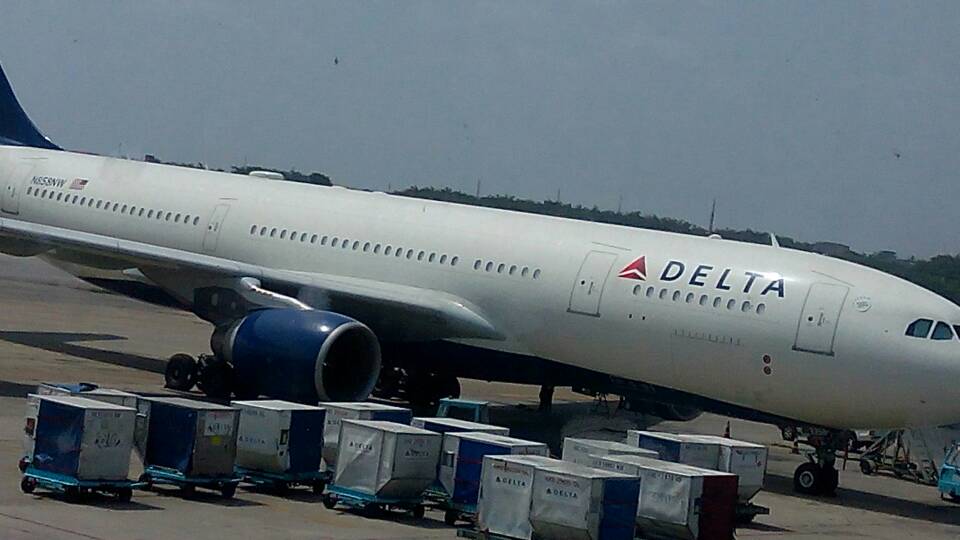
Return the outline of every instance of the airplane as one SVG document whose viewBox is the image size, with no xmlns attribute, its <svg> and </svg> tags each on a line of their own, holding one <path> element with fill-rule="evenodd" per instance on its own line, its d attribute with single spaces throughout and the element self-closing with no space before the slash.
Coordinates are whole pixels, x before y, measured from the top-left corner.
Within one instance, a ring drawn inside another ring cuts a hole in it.
<svg viewBox="0 0 960 540">
<path fill-rule="evenodd" d="M 802 493 L 825 494 L 837 489 L 834 454 L 847 443 L 852 429 L 940 425 L 960 420 L 955 384 L 960 378 L 960 306 L 895 276 L 833 258 L 780 247 L 685 235 L 286 181 L 275 173 L 229 174 L 67 151 L 46 138 L 25 114 L 0 68 L 0 252 L 18 256 L 38 256 L 100 286 L 142 299 L 164 299 L 212 323 L 211 353 L 198 359 L 180 353 L 168 361 L 167 386 L 188 390 L 196 383 L 210 395 L 269 396 L 306 402 L 356 400 L 404 392 L 411 400 L 459 394 L 458 378 L 570 387 L 615 395 L 666 418 L 687 418 L 705 410 L 804 431 L 816 451 L 794 474 L 794 487 Z"/>
</svg>

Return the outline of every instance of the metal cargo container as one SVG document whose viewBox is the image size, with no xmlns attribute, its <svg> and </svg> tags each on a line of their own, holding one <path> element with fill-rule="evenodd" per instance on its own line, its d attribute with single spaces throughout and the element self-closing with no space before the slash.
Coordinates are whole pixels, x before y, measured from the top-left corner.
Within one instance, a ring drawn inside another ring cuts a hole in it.
<svg viewBox="0 0 960 540">
<path fill-rule="evenodd" d="M 710 469 L 717 470 L 719 459 L 720 445 L 714 442 L 684 438 L 684 436 L 668 433 L 634 430 L 627 430 L 627 444 L 641 448 L 656 451 L 662 460 Z"/>
<path fill-rule="evenodd" d="M 136 411 L 130 408 L 76 396 L 48 396 L 29 396 L 32 403 L 36 405 L 37 415 L 34 424 L 34 445 L 31 466 L 37 470 L 78 480 L 112 481 L 127 480 L 130 460 Z"/>
<path fill-rule="evenodd" d="M 424 490 L 434 482 L 440 451 L 441 435 L 425 430 L 387 421 L 343 420 L 340 426 L 339 444 L 333 483 L 338 489 L 380 499 L 412 500 L 421 497 Z"/>
<path fill-rule="evenodd" d="M 144 465 L 174 470 L 188 477 L 232 477 L 237 448 L 236 441 L 239 410 L 230 407 L 180 398 L 142 398 L 139 403 L 139 413 L 147 417 L 147 432 L 144 457 Z"/>
<path fill-rule="evenodd" d="M 563 442 L 562 453 L 562 460 L 588 466 L 592 466 L 594 456 L 626 454 L 658 459 L 658 452 L 619 442 L 566 437 Z"/>
<path fill-rule="evenodd" d="M 76 395 L 100 401 L 103 401 L 127 407 L 136 408 L 139 395 L 120 390 L 99 387 L 91 383 L 42 383 L 38 386 L 36 394 L 41 395 Z"/>
<path fill-rule="evenodd" d="M 733 539 L 737 493 L 737 475 L 665 461 L 626 455 L 596 457 L 595 465 L 602 468 L 638 477 L 642 480 L 637 511 L 637 524 L 643 536 L 663 536 L 691 540 L 729 540 Z"/>
<path fill-rule="evenodd" d="M 510 432 L 509 428 L 492 425 L 453 418 L 443 417 L 414 417 L 410 423 L 411 426 L 439 433 L 458 432 L 479 432 L 492 433 L 504 436 L 509 436 Z"/>
<path fill-rule="evenodd" d="M 236 465 L 243 468 L 278 474 L 314 472 L 319 471 L 323 439 L 325 412 L 323 408 L 278 400 L 255 400 L 251 401 L 233 401 L 230 405 L 240 410 L 237 440 L 237 452 Z"/>
<path fill-rule="evenodd" d="M 412 413 L 410 409 L 376 403 L 360 402 L 322 402 L 318 405 L 326 409 L 326 414 L 324 430 L 323 461 L 322 469 L 333 472 L 335 469 L 341 420 L 345 419 L 360 420 L 374 420 L 394 422 L 409 425 L 412 418 Z"/>
<path fill-rule="evenodd" d="M 483 458 L 480 491 L 477 512 L 477 529 L 483 533 L 519 540 L 530 540 L 534 531 L 530 521 L 530 511 L 533 489 L 534 470 L 538 466 L 545 466 L 563 463 L 559 460 L 543 456 L 525 455 L 488 455 Z"/>
<path fill-rule="evenodd" d="M 549 450 L 546 444 L 489 433 L 465 432 L 444 434 L 442 448 L 439 479 L 444 491 L 454 504 L 471 507 L 477 504 L 484 456 L 491 455 L 528 455 L 549 456 Z"/>
<path fill-rule="evenodd" d="M 746 502 L 751 499 L 762 489 L 766 471 L 768 450 L 766 446 L 749 442 L 709 435 L 683 435 L 684 439 L 698 440 L 719 445 L 719 460 L 716 470 L 736 474 L 738 478 L 739 486 L 738 494 L 741 502 Z"/>
<path fill-rule="evenodd" d="M 537 467 L 534 472 L 533 490 L 530 514 L 530 521 L 538 538 L 564 540 L 633 540 L 640 489 L 639 477 L 562 461 L 560 463 Z"/>
</svg>

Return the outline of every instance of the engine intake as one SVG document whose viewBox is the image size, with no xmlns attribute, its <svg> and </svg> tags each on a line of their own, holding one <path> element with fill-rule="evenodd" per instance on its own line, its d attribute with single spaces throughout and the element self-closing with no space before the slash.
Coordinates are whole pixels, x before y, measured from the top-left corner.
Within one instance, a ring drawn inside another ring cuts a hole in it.
<svg viewBox="0 0 960 540">
<path fill-rule="evenodd" d="M 277 398 L 306 403 L 322 401 L 358 401 L 366 399 L 372 391 L 379 376 L 381 360 L 378 338 L 367 326 L 353 319 L 334 312 L 290 309 L 263 309 L 251 313 L 237 322 L 214 333 L 211 344 L 215 353 L 233 365 L 235 387 L 245 389 L 244 393 L 266 395 Z"/>
</svg>

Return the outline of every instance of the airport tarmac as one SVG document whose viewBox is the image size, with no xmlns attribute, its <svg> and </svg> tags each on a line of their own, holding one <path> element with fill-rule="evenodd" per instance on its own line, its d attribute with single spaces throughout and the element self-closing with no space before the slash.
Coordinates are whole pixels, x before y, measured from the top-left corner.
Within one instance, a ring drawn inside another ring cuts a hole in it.
<svg viewBox="0 0 960 540">
<path fill-rule="evenodd" d="M 136 492 L 132 503 L 120 504 L 97 498 L 82 504 L 71 504 L 53 496 L 21 494 L 16 464 L 20 454 L 25 394 L 42 381 L 87 381 L 138 392 L 162 393 L 162 371 L 166 358 L 177 352 L 207 352 L 210 327 L 192 315 L 139 302 L 99 291 L 39 261 L 0 256 L 0 471 L 0 539 L 56 539 L 255 538 L 259 540 L 296 538 L 401 539 L 456 537 L 456 530 L 443 524 L 440 512 L 427 512 L 426 518 L 367 516 L 323 508 L 317 496 L 295 490 L 285 497 L 239 489 L 235 500 L 224 501 L 213 495 L 183 501 L 174 491 Z M 756 523 L 738 530 L 737 538 L 882 538 L 960 538 L 960 507 L 940 500 L 936 489 L 882 476 L 863 477 L 854 461 L 841 474 L 837 497 L 819 499 L 794 495 L 791 488 L 793 469 L 804 459 L 782 444 L 777 428 L 732 419 L 731 436 L 772 445 L 766 487 L 753 501 L 770 509 L 770 515 L 758 517 Z M 537 388 L 464 381 L 463 396 L 490 400 L 503 405 L 494 416 L 509 420 L 516 435 L 533 437 L 544 425 L 571 435 L 606 431 L 610 435 L 645 420 L 616 413 L 614 404 L 597 406 L 572 393 L 557 390 L 557 407 L 548 419 L 536 411 Z M 705 414 L 691 423 L 661 423 L 657 429 L 722 434 L 727 418 Z"/>
</svg>

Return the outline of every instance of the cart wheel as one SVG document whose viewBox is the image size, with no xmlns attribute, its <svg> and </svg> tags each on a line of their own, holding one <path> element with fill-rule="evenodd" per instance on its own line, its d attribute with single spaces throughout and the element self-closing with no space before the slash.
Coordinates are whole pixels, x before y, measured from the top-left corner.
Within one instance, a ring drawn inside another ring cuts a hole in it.
<svg viewBox="0 0 960 540">
<path fill-rule="evenodd" d="M 859 462 L 861 472 L 865 475 L 871 475 L 875 472 L 875 468 L 873 464 L 867 459 L 861 459 Z"/>
<path fill-rule="evenodd" d="M 273 484 L 274 491 L 278 494 L 282 494 L 286 493 L 289 489 L 290 485 L 286 482 L 278 481 Z"/>
<path fill-rule="evenodd" d="M 69 502 L 75 502 L 79 501 L 80 497 L 80 490 L 75 486 L 67 486 L 64 490 L 65 499 Z"/>
<path fill-rule="evenodd" d="M 226 483 L 221 486 L 220 491 L 222 497 L 229 499 L 234 497 L 237 487 L 237 483 Z"/>
<path fill-rule="evenodd" d="M 955 493 L 949 493 L 949 498 L 952 502 L 956 503 L 960 503 L 960 495 L 959 495 Z"/>
<path fill-rule="evenodd" d="M 180 485 L 180 492 L 183 497 L 191 497 L 195 494 L 196 490 L 196 486 L 194 484 L 187 483 Z"/>
<path fill-rule="evenodd" d="M 132 497 L 132 488 L 119 488 L 116 493 L 117 498 L 119 502 L 126 503 L 130 502 Z"/>
<path fill-rule="evenodd" d="M 139 476 L 138 481 L 139 483 L 146 484 L 141 488 L 147 491 L 152 490 L 153 486 L 153 480 L 150 474 L 144 473 Z"/>
<path fill-rule="evenodd" d="M 425 507 L 421 504 L 415 506 L 412 510 L 412 516 L 416 519 L 422 519 L 425 514 Z"/>
<path fill-rule="evenodd" d="M 447 509 L 444 514 L 444 523 L 449 526 L 455 526 L 457 521 L 459 517 L 459 513 L 452 509 Z"/>
<path fill-rule="evenodd" d="M 331 509 L 335 508 L 337 504 L 337 500 L 335 496 L 328 494 L 323 496 L 322 503 L 326 509 Z"/>
<path fill-rule="evenodd" d="M 21 479 L 20 487 L 22 492 L 28 494 L 33 493 L 37 485 L 37 481 L 33 478 L 29 477 L 25 477 Z"/>
<path fill-rule="evenodd" d="M 322 495 L 326 487 L 326 483 L 323 481 L 317 481 L 312 484 L 312 490 L 315 495 Z"/>
<path fill-rule="evenodd" d="M 27 472 L 26 471 L 30 464 L 30 459 L 25 456 L 20 459 L 18 463 L 18 467 L 21 472 L 22 473 Z"/>
</svg>

